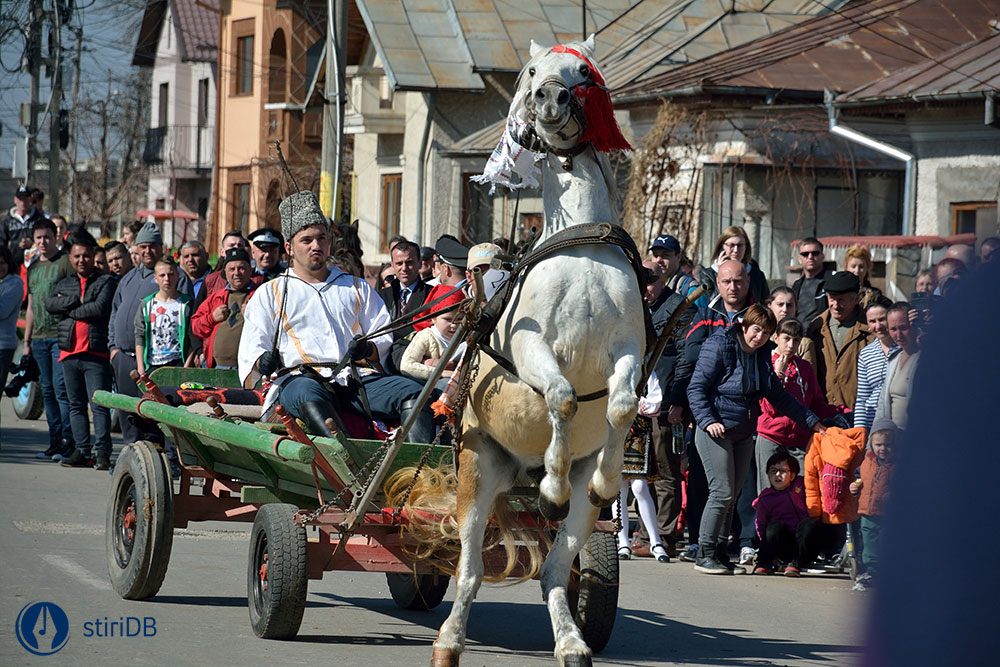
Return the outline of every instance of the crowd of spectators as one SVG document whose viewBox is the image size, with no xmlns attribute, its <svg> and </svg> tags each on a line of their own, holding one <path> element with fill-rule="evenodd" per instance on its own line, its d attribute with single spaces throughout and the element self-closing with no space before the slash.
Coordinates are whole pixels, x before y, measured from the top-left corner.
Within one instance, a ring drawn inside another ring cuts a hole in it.
<svg viewBox="0 0 1000 667">
<path fill-rule="evenodd" d="M 870 282 L 873 261 L 869 249 L 858 244 L 847 249 L 841 267 L 826 262 L 822 241 L 811 237 L 798 243 L 801 276 L 789 287 L 782 285 L 763 295 L 745 231 L 732 226 L 716 242 L 714 263 L 700 272 L 705 294 L 697 302 L 683 336 L 669 345 L 657 368 L 665 404 L 653 431 L 665 442 L 678 426 L 686 432 L 686 457 L 678 456 L 676 448 L 655 447 L 659 473 L 651 484 L 658 506 L 659 540 L 650 540 L 643 521 L 625 556 L 651 555 L 649 542 L 665 544 L 669 556 L 693 562 L 697 571 L 712 574 L 783 572 L 788 577 L 839 559 L 849 531 L 862 571 L 858 589 L 870 584 L 878 563 L 879 521 L 892 472 L 893 445 L 907 426 L 907 408 L 919 359 L 921 338 L 936 309 L 936 301 L 982 265 L 995 260 L 1000 240 L 986 239 L 976 259 L 970 247 L 951 247 L 942 261 L 917 276 L 911 300 L 894 303 Z M 660 310 L 674 289 L 660 284 L 646 292 L 658 331 L 672 309 Z M 654 261 L 666 245 L 681 250 L 673 237 L 658 237 L 648 251 Z M 677 513 L 682 492 L 686 498 L 681 521 Z M 685 523 L 689 546 L 681 548 Z"/>
<path fill-rule="evenodd" d="M 741 227 L 729 227 L 717 238 L 710 267 L 692 265 L 675 236 L 658 235 L 648 247 L 645 301 L 657 335 L 692 291 L 705 287 L 690 309 L 684 331 L 670 339 L 645 392 L 642 429 L 632 429 L 638 454 L 621 495 L 636 494 L 643 520 L 633 540 L 620 536 L 619 555 L 692 561 L 699 572 L 724 575 L 747 569 L 762 575 L 780 570 L 790 576 L 838 554 L 849 527 L 862 563 L 873 574 L 878 562 L 879 520 L 892 469 L 894 446 L 905 427 L 924 330 L 933 319 L 937 301 L 984 264 L 997 261 L 1000 239 L 985 239 L 976 258 L 969 247 L 949 249 L 945 258 L 917 275 L 911 300 L 894 303 L 872 284 L 872 256 L 864 245 L 849 247 L 839 268 L 826 263 L 822 241 L 811 237 L 798 243 L 800 278 L 771 290 L 753 258 L 749 236 Z M 44 213 L 38 193 L 23 187 L 0 225 L 0 387 L 17 348 L 16 320 L 25 307 L 24 353 L 36 362 L 48 429 L 48 446 L 36 456 L 70 467 L 110 468 L 112 449 L 110 412 L 89 399 L 98 388 L 139 396 L 132 374 L 173 366 L 244 370 L 245 332 L 264 342 L 266 332 L 245 313 L 267 314 L 264 303 L 279 303 L 277 283 L 298 277 L 307 321 L 310 293 L 337 311 L 330 317 L 353 317 L 353 330 L 328 332 L 331 358 L 346 355 L 370 366 L 362 379 L 379 411 L 401 417 L 419 387 L 432 373 L 462 321 L 453 307 L 474 290 L 473 269 L 492 275 L 484 284 L 490 296 L 505 276 L 493 260 L 511 247 L 505 238 L 470 246 L 446 234 L 431 249 L 397 236 L 388 241 L 390 261 L 378 268 L 373 287 L 330 264 L 330 240 L 325 218 L 289 223 L 282 208 L 282 230 L 261 227 L 248 236 L 233 230 L 222 236 L 215 267 L 204 244 L 192 239 L 170 254 L 155 222 L 128 224 L 119 240 L 100 245 L 85 229 Z M 355 399 L 309 385 L 317 379 L 302 375 L 280 389 L 312 431 L 323 431 L 332 404 L 353 406 Z M 415 315 L 369 346 L 356 344 L 356 330 Z M 151 424 L 122 419 L 124 442 L 164 438 Z M 251 357 L 252 377 L 266 376 L 280 365 L 271 351 Z M 342 283 L 350 296 L 329 296 L 316 286 Z M 438 387 L 444 391 L 455 364 L 449 362 Z M 176 470 L 177 452 L 165 441 L 166 452 Z"/>
</svg>

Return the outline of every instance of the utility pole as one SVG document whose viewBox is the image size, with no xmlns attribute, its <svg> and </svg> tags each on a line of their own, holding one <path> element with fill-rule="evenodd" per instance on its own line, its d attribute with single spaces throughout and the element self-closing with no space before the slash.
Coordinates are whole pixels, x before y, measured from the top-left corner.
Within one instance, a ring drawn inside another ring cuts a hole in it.
<svg viewBox="0 0 1000 667">
<path fill-rule="evenodd" d="M 340 181 L 343 150 L 343 132 L 346 95 L 344 90 L 347 30 L 347 0 L 327 0 L 328 17 L 327 26 L 323 132 L 322 145 L 320 196 L 320 205 L 326 217 L 339 218 L 340 198 Z"/>
<path fill-rule="evenodd" d="M 30 119 L 27 131 L 27 169 L 26 184 L 31 183 L 34 175 L 37 148 L 39 92 L 39 87 L 41 72 L 41 52 L 43 0 L 31 0 L 28 40 L 28 67 L 31 75 L 29 110 Z"/>
<path fill-rule="evenodd" d="M 48 154 L 49 170 L 49 196 L 50 201 L 48 208 L 53 214 L 60 213 L 61 164 L 60 151 L 60 117 L 62 90 L 62 73 L 61 40 L 59 36 L 62 30 L 55 30 L 56 40 L 55 54 L 52 65 L 53 70 L 51 80 L 51 96 L 49 106 L 49 150 Z"/>
<path fill-rule="evenodd" d="M 77 156 L 77 133 L 79 122 L 79 110 L 78 103 L 81 73 L 81 62 L 83 38 L 83 30 L 81 25 L 73 29 L 77 42 L 73 60 L 74 74 L 74 80 L 72 94 L 72 101 L 70 141 L 70 170 L 72 178 L 70 200 L 70 219 L 76 222 L 76 214 L 78 209 Z"/>
</svg>

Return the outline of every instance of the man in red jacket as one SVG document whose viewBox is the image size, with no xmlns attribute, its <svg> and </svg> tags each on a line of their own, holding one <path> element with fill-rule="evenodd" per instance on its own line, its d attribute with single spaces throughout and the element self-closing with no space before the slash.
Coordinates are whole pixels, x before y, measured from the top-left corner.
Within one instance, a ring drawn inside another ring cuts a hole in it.
<svg viewBox="0 0 1000 667">
<path fill-rule="evenodd" d="M 239 342 L 244 323 L 243 310 L 250 296 L 263 280 L 263 276 L 253 277 L 249 254 L 243 248 L 233 248 L 226 251 L 223 261 L 222 270 L 226 278 L 226 285 L 210 294 L 200 305 L 191 320 L 192 332 L 204 341 L 207 367 L 236 368 Z"/>
</svg>

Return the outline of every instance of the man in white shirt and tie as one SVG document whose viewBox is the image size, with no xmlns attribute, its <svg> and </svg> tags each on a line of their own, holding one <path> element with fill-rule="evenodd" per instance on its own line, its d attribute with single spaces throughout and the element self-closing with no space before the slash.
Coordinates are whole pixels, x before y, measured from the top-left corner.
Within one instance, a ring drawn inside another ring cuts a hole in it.
<svg viewBox="0 0 1000 667">
<path fill-rule="evenodd" d="M 411 241 L 401 241 L 390 252 L 391 262 L 396 278 L 389 286 L 381 289 L 379 293 L 386 305 L 392 319 L 416 311 L 425 301 L 431 289 L 420 277 L 420 247 Z M 397 340 L 405 337 L 414 331 L 412 327 L 405 327 L 393 333 L 393 339 Z M 398 372 L 393 356 L 388 359 L 387 371 L 394 373 Z"/>
</svg>

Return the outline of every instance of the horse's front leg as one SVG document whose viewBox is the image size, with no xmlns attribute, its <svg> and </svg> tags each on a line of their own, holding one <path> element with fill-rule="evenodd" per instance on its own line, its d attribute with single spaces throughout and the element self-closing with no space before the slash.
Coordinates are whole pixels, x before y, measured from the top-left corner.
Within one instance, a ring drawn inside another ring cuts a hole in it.
<svg viewBox="0 0 1000 667">
<path fill-rule="evenodd" d="M 586 644 L 570 609 L 567 590 L 569 576 L 574 559 L 586 542 L 598 517 L 599 510 L 587 501 L 586 482 L 595 469 L 595 456 L 575 462 L 571 475 L 573 490 L 571 497 L 569 514 L 560 525 L 554 541 L 541 570 L 541 583 L 543 596 L 548 608 L 555 638 L 555 655 L 560 665 L 572 667 L 591 666 L 592 651 Z"/>
<path fill-rule="evenodd" d="M 546 403 L 552 428 L 552 437 L 544 456 L 545 475 L 539 485 L 539 511 L 547 520 L 560 521 L 567 515 L 571 488 L 568 479 L 571 461 L 568 442 L 571 422 L 577 411 L 576 391 L 564 375 L 551 348 L 539 333 L 530 331 L 517 331 L 512 338 L 511 348 L 514 362 L 523 381 L 542 392 Z"/>
<path fill-rule="evenodd" d="M 449 615 L 442 625 L 435 643 L 431 663 L 432 667 L 456 667 L 465 642 L 467 622 L 471 604 L 479 589 L 484 576 L 483 553 L 484 534 L 489 518 L 489 510 L 497 495 L 512 486 L 517 473 L 516 465 L 510 456 L 477 428 L 473 428 L 463 434 L 463 447 L 459 457 L 459 465 L 456 514 L 461 542 L 461 550 L 456 575 L 456 596 Z"/>
<path fill-rule="evenodd" d="M 638 341 L 632 340 L 617 345 L 612 359 L 614 369 L 608 380 L 609 397 L 607 411 L 608 439 L 599 452 L 596 467 L 588 489 L 588 497 L 591 503 L 599 507 L 608 506 L 617 498 L 621 484 L 625 438 L 637 413 L 638 401 L 636 390 L 641 368 Z"/>
</svg>

